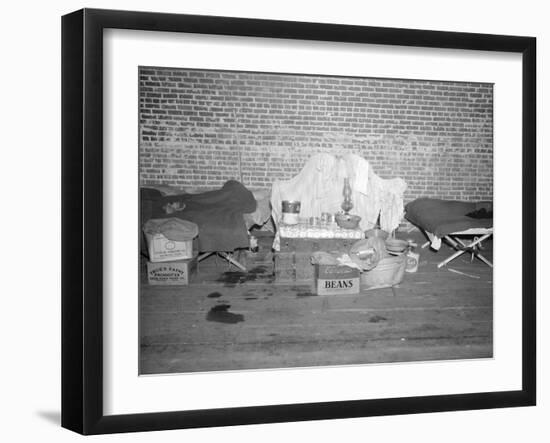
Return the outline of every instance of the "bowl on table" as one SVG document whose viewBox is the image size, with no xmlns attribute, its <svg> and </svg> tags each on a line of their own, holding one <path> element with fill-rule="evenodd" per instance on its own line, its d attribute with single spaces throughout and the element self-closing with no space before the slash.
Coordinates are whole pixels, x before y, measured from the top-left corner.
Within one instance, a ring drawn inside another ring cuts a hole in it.
<svg viewBox="0 0 550 443">
<path fill-rule="evenodd" d="M 338 226 L 344 229 L 356 229 L 361 219 L 361 217 L 356 215 L 346 214 L 336 214 L 335 218 Z"/>
</svg>

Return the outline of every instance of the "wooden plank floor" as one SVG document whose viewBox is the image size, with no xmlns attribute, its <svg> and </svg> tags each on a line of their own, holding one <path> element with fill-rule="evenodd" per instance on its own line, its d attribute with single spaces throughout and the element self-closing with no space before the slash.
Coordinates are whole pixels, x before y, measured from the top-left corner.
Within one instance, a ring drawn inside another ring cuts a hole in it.
<svg viewBox="0 0 550 443">
<path fill-rule="evenodd" d="M 492 269 L 477 260 L 471 263 L 466 255 L 451 263 L 448 267 L 470 275 L 457 274 L 435 265 L 450 253 L 445 247 L 438 253 L 422 249 L 419 272 L 407 275 L 393 297 L 391 289 L 372 290 L 356 295 L 334 296 L 315 296 L 310 285 L 274 283 L 269 264 L 259 264 L 247 276 L 229 269 L 224 262 L 201 262 L 199 275 L 188 287 L 168 287 L 151 286 L 145 283 L 143 271 L 140 295 L 140 373 L 145 374 L 266 368 L 299 367 L 389 362 L 484 358 L 492 357 L 493 328 Z M 484 255 L 491 259 L 490 242 Z"/>
</svg>

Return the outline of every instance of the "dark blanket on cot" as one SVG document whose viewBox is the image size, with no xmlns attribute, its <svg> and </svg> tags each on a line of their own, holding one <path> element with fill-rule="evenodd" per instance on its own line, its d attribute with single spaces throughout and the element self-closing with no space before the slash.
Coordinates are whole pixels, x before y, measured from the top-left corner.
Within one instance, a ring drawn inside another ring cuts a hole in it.
<svg viewBox="0 0 550 443">
<path fill-rule="evenodd" d="M 479 202 L 470 202 L 446 200 L 427 198 L 419 198 L 405 205 L 406 219 L 415 225 L 439 237 L 473 228 L 487 228 L 492 227 L 493 223 L 492 216 L 492 202 L 487 201 Z"/>
<path fill-rule="evenodd" d="M 232 251 L 238 248 L 244 248 L 249 246 L 248 232 L 242 214 L 255 212 L 256 206 L 256 201 L 252 193 L 238 181 L 229 180 L 220 189 L 197 194 L 186 194 L 163 196 L 158 191 L 150 189 L 142 189 L 141 193 L 142 207 L 142 224 L 146 222 L 148 218 L 165 218 L 176 217 L 196 223 L 199 227 L 198 246 L 200 252 L 225 251 Z M 165 213 L 163 206 L 177 201 L 186 204 L 183 210 L 174 212 L 170 214 Z"/>
</svg>

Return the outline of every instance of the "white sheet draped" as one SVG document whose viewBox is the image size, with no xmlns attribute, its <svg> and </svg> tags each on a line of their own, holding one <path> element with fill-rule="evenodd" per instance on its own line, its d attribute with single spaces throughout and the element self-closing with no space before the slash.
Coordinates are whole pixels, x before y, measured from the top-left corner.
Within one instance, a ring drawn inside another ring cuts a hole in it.
<svg viewBox="0 0 550 443">
<path fill-rule="evenodd" d="M 376 175 L 366 159 L 354 154 L 348 154 L 341 156 L 335 156 L 328 154 L 318 154 L 311 157 L 304 166 L 300 173 L 288 181 L 277 181 L 273 184 L 271 197 L 272 217 L 277 226 L 282 216 L 282 200 L 297 200 L 301 202 L 300 217 L 319 217 L 322 212 L 335 213 L 341 211 L 341 206 L 343 199 L 344 178 L 349 177 L 352 190 L 352 201 L 354 206 L 350 213 L 361 216 L 360 228 L 364 230 L 372 228 L 375 224 L 379 213 L 381 228 L 390 232 L 398 227 L 403 217 L 404 208 L 403 203 L 403 194 L 407 186 L 405 181 L 401 178 L 383 179 Z"/>
</svg>

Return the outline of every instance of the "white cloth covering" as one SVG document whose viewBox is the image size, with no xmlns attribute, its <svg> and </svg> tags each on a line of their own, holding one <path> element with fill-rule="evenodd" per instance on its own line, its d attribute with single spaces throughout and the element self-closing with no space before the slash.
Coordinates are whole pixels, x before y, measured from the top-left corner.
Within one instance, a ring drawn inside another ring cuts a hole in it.
<svg viewBox="0 0 550 443">
<path fill-rule="evenodd" d="M 383 179 L 376 175 L 366 159 L 354 154 L 348 154 L 341 156 L 335 156 L 328 154 L 318 154 L 311 157 L 306 163 L 300 173 L 288 181 L 277 181 L 273 184 L 271 198 L 272 216 L 277 227 L 282 217 L 282 200 L 297 200 L 301 202 L 300 218 L 320 217 L 323 212 L 335 213 L 340 212 L 343 199 L 344 178 L 349 178 L 352 189 L 352 201 L 354 206 L 350 213 L 361 216 L 360 226 L 362 230 L 370 229 L 375 225 L 379 213 L 381 228 L 389 233 L 397 228 L 402 219 L 404 210 L 403 203 L 403 194 L 407 186 L 402 178 Z"/>
</svg>

